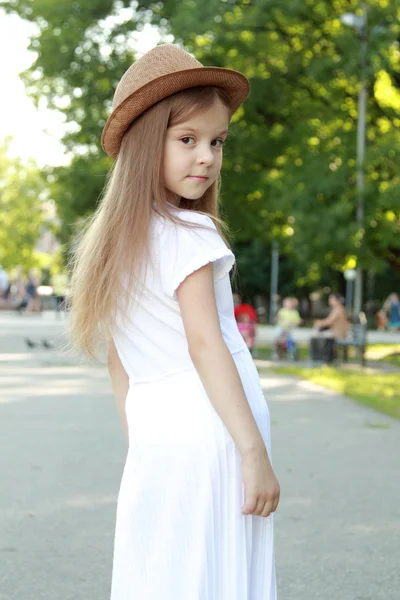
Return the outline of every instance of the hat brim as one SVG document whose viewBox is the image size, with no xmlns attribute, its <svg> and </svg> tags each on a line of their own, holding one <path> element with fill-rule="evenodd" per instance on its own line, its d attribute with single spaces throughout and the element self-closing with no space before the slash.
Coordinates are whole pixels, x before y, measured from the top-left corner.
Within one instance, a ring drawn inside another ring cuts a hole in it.
<svg viewBox="0 0 400 600">
<path fill-rule="evenodd" d="M 196 68 L 178 71 L 161 76 L 152 80 L 132 93 L 114 110 L 108 119 L 103 130 L 101 141 L 103 148 L 108 155 L 115 159 L 118 155 L 123 136 L 131 124 L 146 110 L 161 100 L 178 92 L 194 87 L 215 86 L 223 89 L 229 95 L 232 114 L 236 111 L 246 98 L 250 90 L 249 83 L 246 77 L 239 72 L 229 69 L 214 67 L 200 67 Z"/>
</svg>

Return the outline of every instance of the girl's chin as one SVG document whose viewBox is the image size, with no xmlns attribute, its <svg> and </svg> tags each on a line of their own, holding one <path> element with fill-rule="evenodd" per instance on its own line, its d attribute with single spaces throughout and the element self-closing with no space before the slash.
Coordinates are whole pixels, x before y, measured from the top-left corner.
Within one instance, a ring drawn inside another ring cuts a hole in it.
<svg viewBox="0 0 400 600">
<path fill-rule="evenodd" d="M 189 178 L 182 183 L 183 184 L 177 186 L 172 189 L 170 188 L 166 188 L 176 197 L 181 197 L 185 198 L 189 200 L 197 200 L 202 197 L 208 188 L 213 184 L 213 180 L 208 179 L 202 182 L 198 181 L 198 182 L 191 180 Z"/>
<path fill-rule="evenodd" d="M 198 184 L 194 186 L 185 186 L 185 188 L 181 190 L 180 196 L 186 198 L 190 200 L 196 200 L 202 197 L 206 191 L 213 183 L 208 180 L 202 184 Z"/>
<path fill-rule="evenodd" d="M 207 188 L 205 188 L 201 190 L 192 191 L 194 190 L 186 190 L 174 191 L 172 192 L 176 198 L 184 198 L 188 200 L 197 200 L 203 196 Z"/>
</svg>

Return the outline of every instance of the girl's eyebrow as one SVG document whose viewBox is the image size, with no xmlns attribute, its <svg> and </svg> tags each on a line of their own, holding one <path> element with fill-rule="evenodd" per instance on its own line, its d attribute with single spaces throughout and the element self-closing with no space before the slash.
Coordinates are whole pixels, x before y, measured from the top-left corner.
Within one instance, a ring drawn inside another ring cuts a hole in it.
<svg viewBox="0 0 400 600">
<path fill-rule="evenodd" d="M 179 132 L 180 130 L 181 132 L 197 134 L 198 132 L 199 131 L 192 127 L 186 127 L 183 125 L 177 124 L 179 125 L 173 126 L 171 128 Z M 227 135 L 229 133 L 228 129 L 224 129 L 219 131 L 216 135 L 219 136 Z"/>
</svg>

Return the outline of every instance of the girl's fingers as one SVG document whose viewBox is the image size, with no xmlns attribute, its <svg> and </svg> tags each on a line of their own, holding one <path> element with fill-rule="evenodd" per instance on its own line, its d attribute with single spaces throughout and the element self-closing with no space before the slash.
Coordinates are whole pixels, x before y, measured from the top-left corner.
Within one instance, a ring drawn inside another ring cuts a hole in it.
<svg viewBox="0 0 400 600">
<path fill-rule="evenodd" d="M 280 497 L 279 494 L 274 501 L 273 504 L 272 511 L 270 512 L 275 512 L 278 506 Z"/>
<path fill-rule="evenodd" d="M 255 515 L 260 516 L 262 513 L 264 509 L 266 502 L 266 500 L 261 497 L 258 500 L 256 508 L 254 512 Z"/>
<path fill-rule="evenodd" d="M 267 517 L 276 510 L 279 502 L 279 495 L 272 500 L 266 500 L 261 497 L 253 496 L 249 496 L 242 508 L 242 514 L 247 515 L 255 515 L 265 517 Z"/>
<path fill-rule="evenodd" d="M 248 515 L 250 514 L 254 514 L 257 504 L 257 497 L 255 496 L 250 496 L 249 494 L 248 498 L 246 495 L 246 501 L 242 509 L 242 514 Z"/>
<path fill-rule="evenodd" d="M 264 517 L 265 518 L 269 516 L 273 511 L 272 510 L 272 505 L 270 501 L 266 501 L 263 510 L 260 516 Z"/>
</svg>

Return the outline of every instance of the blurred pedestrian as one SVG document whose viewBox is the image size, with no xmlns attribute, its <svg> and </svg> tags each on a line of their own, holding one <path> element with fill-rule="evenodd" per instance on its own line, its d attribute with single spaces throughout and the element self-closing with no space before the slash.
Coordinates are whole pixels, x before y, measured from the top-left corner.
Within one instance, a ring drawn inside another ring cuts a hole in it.
<svg viewBox="0 0 400 600">
<path fill-rule="evenodd" d="M 275 320 L 277 325 L 274 351 L 273 357 L 276 359 L 280 357 L 287 351 L 289 358 L 293 358 L 295 350 L 295 341 L 293 335 L 293 329 L 301 324 L 302 320 L 297 309 L 298 303 L 297 299 L 292 297 L 286 297 L 283 301 L 283 305 L 278 312 Z"/>
<path fill-rule="evenodd" d="M 247 314 L 251 322 L 257 323 L 257 313 L 254 307 L 248 303 L 244 303 L 241 295 L 237 293 L 233 293 L 234 307 L 234 315 L 237 322 L 239 318 L 242 314 Z"/>
<path fill-rule="evenodd" d="M 60 271 L 53 274 L 50 281 L 52 287 L 56 302 L 55 306 L 55 310 L 56 314 L 66 310 L 66 300 L 68 288 L 69 278 L 67 273 Z"/>
<path fill-rule="evenodd" d="M 331 293 L 328 300 L 331 310 L 328 316 L 324 319 L 315 320 L 314 326 L 322 333 L 322 332 L 327 336 L 340 340 L 344 340 L 347 338 L 350 328 L 350 324 L 348 316 L 344 306 L 344 300 L 340 293 Z"/>
<path fill-rule="evenodd" d="M 25 289 L 26 291 L 27 299 L 26 312 L 41 312 L 41 300 L 38 292 L 38 288 L 41 283 L 41 278 L 36 275 L 35 269 L 29 269 L 28 276 Z"/>
<path fill-rule="evenodd" d="M 387 316 L 387 325 L 388 329 L 396 330 L 400 330 L 400 302 L 399 295 L 393 292 L 389 296 L 386 301 L 383 308 L 384 311 Z"/>
<path fill-rule="evenodd" d="M 384 309 L 382 308 L 375 312 L 376 324 L 377 328 L 380 330 L 385 331 L 388 325 L 388 318 Z"/>
<path fill-rule="evenodd" d="M 276 599 L 272 515 L 279 502 L 279 486 L 268 456 L 270 444 L 269 415 L 255 366 L 239 333 L 234 317 L 229 273 L 235 258 L 220 233 L 217 191 L 223 148 L 231 116 L 249 93 L 246 77 L 230 70 L 206 68 L 176 45 L 159 45 L 140 58 L 124 75 L 114 95 L 114 110 L 103 129 L 103 148 L 114 158 L 118 158 L 102 200 L 75 253 L 71 290 L 71 326 L 76 345 L 88 353 L 93 352 L 100 332 L 108 343 L 108 364 L 115 397 L 129 445 L 118 502 L 111 600 L 209 600 Z"/>
<path fill-rule="evenodd" d="M 350 322 L 344 306 L 344 298 L 338 293 L 331 293 L 328 300 L 331 310 L 328 316 L 324 319 L 315 320 L 314 327 L 318 328 L 318 335 L 310 338 L 310 352 L 313 362 L 317 362 L 321 361 L 330 364 L 335 360 L 336 340 L 346 340 L 350 330 Z"/>
<path fill-rule="evenodd" d="M 256 343 L 256 335 L 257 313 L 254 307 L 248 303 L 244 303 L 240 294 L 234 292 L 233 296 L 234 306 L 234 315 L 240 332 L 251 353 L 254 354 Z"/>
<path fill-rule="evenodd" d="M 26 296 L 24 276 L 22 267 L 18 265 L 15 269 L 13 277 L 13 282 L 12 286 L 14 298 L 14 305 L 18 307 L 23 303 Z M 28 300 L 27 298 L 25 306 L 26 306 Z"/>
<path fill-rule="evenodd" d="M 238 328 L 249 350 L 253 354 L 255 346 L 256 329 L 255 322 L 251 320 L 250 316 L 247 312 L 243 312 L 238 315 L 237 324 Z"/>
<path fill-rule="evenodd" d="M 9 275 L 0 264 L 0 309 L 8 305 L 10 289 Z"/>
</svg>

